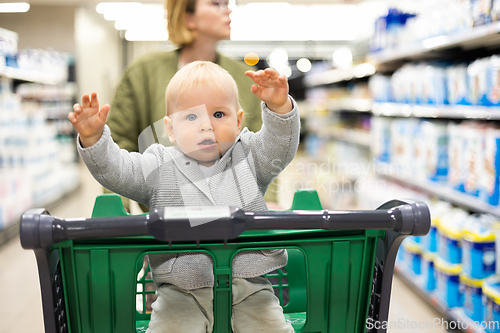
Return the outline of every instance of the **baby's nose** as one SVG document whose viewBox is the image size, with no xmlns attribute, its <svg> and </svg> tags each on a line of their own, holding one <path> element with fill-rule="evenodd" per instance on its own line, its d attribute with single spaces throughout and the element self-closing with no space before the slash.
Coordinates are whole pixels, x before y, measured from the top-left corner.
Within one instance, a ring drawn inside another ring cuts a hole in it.
<svg viewBox="0 0 500 333">
<path fill-rule="evenodd" d="M 212 131 L 212 126 L 210 121 L 203 121 L 200 127 L 200 130 L 203 131 Z"/>
</svg>

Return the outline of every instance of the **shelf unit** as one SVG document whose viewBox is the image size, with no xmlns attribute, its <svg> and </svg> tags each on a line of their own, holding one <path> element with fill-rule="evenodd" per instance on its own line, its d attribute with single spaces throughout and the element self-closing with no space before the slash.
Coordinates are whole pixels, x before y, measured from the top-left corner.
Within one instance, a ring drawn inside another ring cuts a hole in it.
<svg viewBox="0 0 500 333">
<path fill-rule="evenodd" d="M 377 174 L 383 177 L 405 186 L 415 189 L 419 192 L 424 192 L 438 198 L 449 202 L 455 205 L 463 207 L 470 211 L 477 213 L 483 213 L 492 214 L 500 217 L 500 207 L 490 205 L 473 196 L 453 189 L 445 185 L 434 182 L 428 180 L 415 178 L 410 175 L 399 175 L 397 170 L 389 164 L 380 162 L 377 162 L 376 167 Z"/>
<path fill-rule="evenodd" d="M 500 107 L 496 106 L 460 105 L 436 105 L 414 104 L 409 104 L 389 102 L 384 103 L 374 102 L 370 99 L 362 98 L 344 98 L 338 99 L 328 100 L 327 109 L 332 112 L 339 112 L 343 111 L 350 112 L 357 112 L 371 114 L 376 116 L 397 117 L 433 118 L 456 119 L 494 120 L 500 120 Z"/>
<path fill-rule="evenodd" d="M 341 141 L 359 146 L 363 148 L 369 149 L 370 145 L 370 134 L 366 132 L 358 130 L 351 130 L 343 128 L 324 126 L 325 127 L 318 128 L 316 132 L 322 137 L 329 139 L 333 139 Z"/>
<path fill-rule="evenodd" d="M 500 54 L 500 22 L 495 22 L 488 25 L 476 27 L 466 31 L 459 31 L 450 35 L 437 36 L 403 46 L 397 49 L 382 51 L 368 56 L 366 61 L 374 65 L 377 73 L 390 74 L 407 62 L 427 61 L 456 58 L 467 61 L 497 53 Z M 450 120 L 466 120 L 470 119 L 488 121 L 500 121 L 500 107 L 469 106 L 463 105 L 435 105 L 388 103 L 379 103 L 367 99 L 343 98 L 327 100 L 325 107 L 330 113 L 348 112 L 387 117 L 407 117 Z M 471 195 L 455 190 L 444 184 L 434 182 L 424 179 L 416 179 L 412 174 L 404 174 L 393 165 L 381 163 L 375 163 L 376 176 L 402 186 L 449 202 L 475 213 L 487 213 L 500 217 L 500 207 L 490 205 Z M 466 323 L 468 328 L 462 331 L 470 333 L 483 333 L 486 332 L 465 315 L 462 308 L 448 309 L 434 293 L 428 294 L 416 282 L 416 277 L 401 269 L 396 269 L 395 273 L 418 295 L 450 321 L 460 321 Z M 316 127 L 317 133 L 323 138 L 334 139 L 370 148 L 370 134 L 354 130 L 333 128 L 324 123 L 319 122 Z M 316 73 L 305 80 L 305 85 L 309 88 L 331 84 L 340 83 L 339 86 L 357 79 L 352 67 L 346 70 L 335 69 L 322 73 Z"/>
<path fill-rule="evenodd" d="M 400 279 L 405 284 L 423 300 L 440 313 L 445 318 L 450 322 L 461 323 L 458 327 L 463 331 L 469 333 L 487 333 L 484 329 L 478 325 L 464 313 L 462 308 L 448 308 L 433 291 L 431 294 L 423 291 L 421 286 L 416 283 L 417 278 L 415 275 L 396 265 L 394 272 Z M 451 328 L 452 324 L 448 326 Z"/>
<path fill-rule="evenodd" d="M 395 103 L 373 103 L 371 110 L 372 113 L 377 116 L 402 117 L 433 118 L 464 119 L 491 120 L 500 120 L 500 107 L 492 107 L 468 105 L 424 105 Z"/>
<path fill-rule="evenodd" d="M 442 35 L 430 38 L 394 49 L 385 50 L 369 55 L 368 60 L 376 65 L 377 70 L 395 66 L 402 62 L 413 61 L 436 59 L 443 59 L 443 54 L 456 48 L 459 48 L 465 51 L 469 51 L 481 48 L 498 48 L 500 44 L 500 22 L 495 22 L 490 24 L 473 28 L 474 29 L 459 31 L 450 35 Z"/>
<path fill-rule="evenodd" d="M 7 67 L 0 68 L 0 77 L 4 77 L 19 81 L 37 83 L 46 84 L 51 85 L 64 83 L 66 82 L 66 78 L 56 74 L 50 73 L 27 70 L 16 68 L 9 67 L 5 66 Z"/>
<path fill-rule="evenodd" d="M 2 67 L 0 70 L 0 78 L 12 79 L 15 84 L 24 83 L 35 83 L 45 85 L 58 85 L 67 83 L 67 78 L 52 73 L 40 72 L 9 67 Z M 19 234 L 19 219 L 12 221 L 3 229 L 0 229 L 0 246 Z M 79 189 L 80 185 L 79 179 L 74 185 L 68 188 L 54 199 L 53 201 L 44 203 L 43 206 L 48 209 L 57 205 L 62 200 Z"/>
</svg>

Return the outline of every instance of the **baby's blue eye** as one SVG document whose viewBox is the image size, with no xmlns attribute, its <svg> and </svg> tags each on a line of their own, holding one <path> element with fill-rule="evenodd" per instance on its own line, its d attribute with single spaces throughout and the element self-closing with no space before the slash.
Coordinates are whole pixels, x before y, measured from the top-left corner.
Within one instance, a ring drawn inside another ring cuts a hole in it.
<svg viewBox="0 0 500 333">
<path fill-rule="evenodd" d="M 220 111 L 216 111 L 218 112 L 215 112 L 213 116 L 216 118 L 222 118 L 224 115 L 224 113 Z"/>
<path fill-rule="evenodd" d="M 197 116 L 194 114 L 190 114 L 185 118 L 189 121 L 193 121 L 197 119 Z"/>
</svg>

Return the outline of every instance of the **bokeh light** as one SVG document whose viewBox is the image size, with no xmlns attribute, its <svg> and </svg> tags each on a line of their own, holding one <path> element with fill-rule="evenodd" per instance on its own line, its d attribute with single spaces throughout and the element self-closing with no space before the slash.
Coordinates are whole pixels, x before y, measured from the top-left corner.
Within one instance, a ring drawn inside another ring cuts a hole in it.
<svg viewBox="0 0 500 333">
<path fill-rule="evenodd" d="M 312 67 L 312 65 L 309 59 L 305 58 L 302 58 L 298 60 L 296 64 L 298 70 L 305 73 L 310 71 Z"/>
<path fill-rule="evenodd" d="M 247 53 L 244 58 L 244 61 L 247 65 L 254 66 L 259 62 L 259 56 L 255 53 Z"/>
</svg>

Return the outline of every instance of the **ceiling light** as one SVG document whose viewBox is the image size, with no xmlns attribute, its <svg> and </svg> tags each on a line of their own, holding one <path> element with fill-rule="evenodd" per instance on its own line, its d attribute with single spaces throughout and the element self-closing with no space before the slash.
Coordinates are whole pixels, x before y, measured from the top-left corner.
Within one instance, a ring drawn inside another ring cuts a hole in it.
<svg viewBox="0 0 500 333">
<path fill-rule="evenodd" d="M 29 3 L 24 2 L 20 2 L 18 3 L 0 3 L 0 13 L 22 13 L 27 12 L 30 8 L 30 7 Z"/>
<path fill-rule="evenodd" d="M 302 58 L 297 61 L 296 65 L 299 70 L 300 71 L 305 73 L 310 71 L 312 67 L 312 65 L 309 59 L 305 58 Z"/>
</svg>

